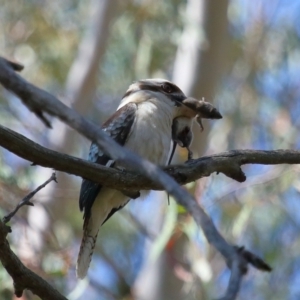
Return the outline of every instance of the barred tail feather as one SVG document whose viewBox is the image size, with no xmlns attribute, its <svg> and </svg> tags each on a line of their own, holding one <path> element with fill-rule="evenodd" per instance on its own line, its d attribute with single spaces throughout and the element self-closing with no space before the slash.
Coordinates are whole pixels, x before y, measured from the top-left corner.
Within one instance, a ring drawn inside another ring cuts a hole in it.
<svg viewBox="0 0 300 300">
<path fill-rule="evenodd" d="M 77 261 L 76 272 L 78 278 L 83 279 L 87 274 L 88 269 L 90 264 L 93 253 L 96 243 L 98 233 L 99 229 L 99 226 L 94 226 L 97 224 L 93 224 L 92 220 L 90 217 L 89 220 L 85 220 L 84 232 L 82 240 L 78 257 Z"/>
<path fill-rule="evenodd" d="M 104 188 L 98 195 L 92 207 L 91 211 L 91 215 L 85 219 L 84 224 L 84 231 L 77 262 L 76 273 L 78 278 L 83 279 L 87 274 L 88 269 L 91 261 L 96 242 L 99 229 L 106 221 L 110 217 L 119 209 L 123 207 L 129 200 L 127 196 L 118 191 L 111 189 Z"/>
</svg>

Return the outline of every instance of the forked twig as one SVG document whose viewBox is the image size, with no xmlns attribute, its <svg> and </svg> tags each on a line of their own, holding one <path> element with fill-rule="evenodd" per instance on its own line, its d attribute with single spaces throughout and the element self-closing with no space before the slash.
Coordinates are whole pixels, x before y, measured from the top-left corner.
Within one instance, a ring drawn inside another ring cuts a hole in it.
<svg viewBox="0 0 300 300">
<path fill-rule="evenodd" d="M 21 207 L 26 205 L 30 206 L 34 206 L 35 205 L 31 202 L 30 201 L 36 193 L 46 186 L 47 185 L 52 181 L 58 182 L 57 181 L 55 171 L 48 180 L 41 185 L 37 187 L 34 191 L 31 192 L 23 198 L 13 211 L 4 217 L 3 218 L 3 222 L 4 224 L 8 223 L 11 219 L 17 212 Z"/>
</svg>

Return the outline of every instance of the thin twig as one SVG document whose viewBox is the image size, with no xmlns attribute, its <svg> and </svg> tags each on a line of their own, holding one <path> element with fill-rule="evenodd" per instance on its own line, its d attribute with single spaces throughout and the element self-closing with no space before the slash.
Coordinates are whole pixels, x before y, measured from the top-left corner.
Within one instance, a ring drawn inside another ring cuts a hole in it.
<svg viewBox="0 0 300 300">
<path fill-rule="evenodd" d="M 259 270 L 264 271 L 271 272 L 272 270 L 272 268 L 259 257 L 245 249 L 245 247 L 241 246 L 243 247 L 236 247 L 237 251 L 247 262 L 248 263 L 252 265 Z"/>
<path fill-rule="evenodd" d="M 39 191 L 47 185 L 52 181 L 58 182 L 56 180 L 56 176 L 55 171 L 48 180 L 41 185 L 37 187 L 34 191 L 31 192 L 23 198 L 20 202 L 15 208 L 12 212 L 5 216 L 4 215 L 2 222 L 3 220 L 4 224 L 8 223 L 11 219 L 18 211 L 21 207 L 26 205 L 30 206 L 34 206 L 35 205 L 31 202 L 30 201 L 38 191 Z"/>
</svg>

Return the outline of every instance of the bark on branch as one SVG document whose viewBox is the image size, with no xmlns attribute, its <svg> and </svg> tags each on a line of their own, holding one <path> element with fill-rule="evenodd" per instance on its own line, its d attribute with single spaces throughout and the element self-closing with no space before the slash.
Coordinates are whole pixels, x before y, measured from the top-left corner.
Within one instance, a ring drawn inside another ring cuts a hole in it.
<svg viewBox="0 0 300 300">
<path fill-rule="evenodd" d="M 0 146 L 22 158 L 29 161 L 34 165 L 38 165 L 82 177 L 100 183 L 105 186 L 112 188 L 123 190 L 164 190 L 162 184 L 157 183 L 143 175 L 136 172 L 126 171 L 110 168 L 68 155 L 57 152 L 44 147 L 17 133 L 1 125 L 0 126 Z M 213 172 L 221 173 L 239 182 L 245 182 L 246 176 L 241 169 L 241 166 L 247 164 L 262 164 L 266 165 L 289 164 L 300 164 L 300 151 L 288 150 L 273 150 L 269 151 L 259 150 L 234 150 L 210 156 L 205 156 L 198 159 L 192 160 L 180 165 L 173 165 L 163 168 L 164 171 L 175 179 L 179 184 L 183 185 L 204 177 L 209 177 Z"/>
<path fill-rule="evenodd" d="M 101 150 L 114 159 L 131 165 L 134 171 L 144 174 L 144 181 L 150 180 L 157 187 L 164 189 L 174 197 L 180 205 L 184 206 L 188 212 L 192 215 L 196 222 L 202 229 L 207 239 L 223 256 L 231 270 L 231 278 L 227 292 L 223 299 L 234 299 L 237 295 L 242 277 L 247 269 L 248 263 L 253 263 L 246 257 L 258 258 L 254 255 L 245 255 L 241 248 L 228 244 L 215 227 L 211 219 L 188 192 L 181 188 L 177 182 L 158 167 L 147 161 L 139 157 L 127 149 L 122 147 L 115 142 L 97 126 L 86 120 L 76 112 L 63 104 L 52 95 L 40 89 L 29 83 L 14 72 L 20 69 L 18 64 L 13 64 L 0 57 L 0 83 L 6 88 L 18 96 L 26 106 L 40 118 L 48 127 L 50 124 L 43 113 L 47 113 L 58 118 L 91 140 L 97 143 Z M 215 171 L 222 172 L 228 176 L 240 181 L 245 181 L 245 176 L 240 168 L 240 164 L 251 163 L 259 163 L 260 159 L 269 164 L 273 163 L 272 162 L 267 152 L 261 153 L 248 152 L 247 157 L 239 156 L 239 152 L 232 152 L 219 156 L 215 156 L 203 158 L 189 163 L 183 166 L 180 175 L 183 184 L 189 178 L 193 180 L 197 179 L 197 169 L 199 169 L 198 163 L 207 164 L 206 170 L 202 176 L 207 176 Z M 290 153 L 290 160 L 283 161 L 284 153 L 274 152 L 282 155 L 277 155 L 276 163 L 300 163 L 299 153 Z M 6 240 L 2 238 L 1 249 L 0 255 L 4 257 L 9 253 L 9 248 Z M 127 186 L 129 182 L 123 172 L 118 174 L 120 182 Z M 29 274 L 24 280 L 26 283 L 25 289 L 31 287 L 28 282 L 35 274 Z M 99 166 L 89 165 L 95 174 L 100 171 Z M 87 162 L 72 158 L 74 161 L 77 160 L 77 166 L 84 163 L 88 166 Z M 176 173 L 176 167 L 170 167 L 166 169 L 172 174 L 172 172 Z M 183 178 L 184 168 L 192 176 Z M 48 158 L 48 167 L 53 166 L 54 161 Z M 95 177 L 91 178 L 87 171 L 84 176 L 95 181 Z M 138 179 L 134 182 L 135 189 L 141 188 L 137 186 Z M 63 299 L 65 298 L 53 297 L 50 299 Z M 6 256 L 7 260 L 10 261 L 10 256 Z M 19 288 L 15 290 L 18 295 Z M 22 142 L 19 136 L 16 137 Z M 113 169 L 108 172 L 115 172 Z M 150 183 L 146 183 L 152 188 Z M 33 160 L 34 164 L 38 162 Z M 79 175 L 78 169 L 76 174 Z M 26 152 L 26 149 L 21 150 Z"/>
<path fill-rule="evenodd" d="M 12 278 L 14 283 L 15 293 L 16 297 L 21 297 L 25 288 L 30 290 L 44 300 L 68 300 L 64 297 L 45 280 L 27 268 L 22 263 L 19 259 L 10 248 L 9 244 L 6 238 L 7 234 L 10 232 L 10 228 L 7 226 L 0 220 L 0 260 L 2 264 Z"/>
</svg>

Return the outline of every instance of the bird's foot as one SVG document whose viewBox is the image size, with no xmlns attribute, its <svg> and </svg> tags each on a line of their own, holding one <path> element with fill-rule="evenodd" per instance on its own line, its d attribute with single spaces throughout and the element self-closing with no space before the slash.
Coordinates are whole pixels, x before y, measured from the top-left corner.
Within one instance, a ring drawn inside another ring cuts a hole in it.
<svg viewBox="0 0 300 300">
<path fill-rule="evenodd" d="M 186 148 L 188 152 L 188 158 L 186 162 L 188 162 L 193 159 L 193 153 L 188 147 Z"/>
</svg>

